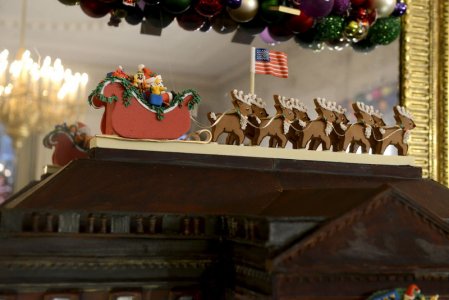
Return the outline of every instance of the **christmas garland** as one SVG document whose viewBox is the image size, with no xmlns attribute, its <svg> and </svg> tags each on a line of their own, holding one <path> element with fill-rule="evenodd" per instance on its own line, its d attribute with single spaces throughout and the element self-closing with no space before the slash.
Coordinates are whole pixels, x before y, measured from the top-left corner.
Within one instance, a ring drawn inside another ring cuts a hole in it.
<svg viewBox="0 0 449 300">
<path fill-rule="evenodd" d="M 190 94 L 192 95 L 192 99 L 187 104 L 189 110 L 192 110 L 199 103 L 201 99 L 197 91 L 192 89 L 187 89 L 180 93 L 174 95 L 174 96 L 168 107 L 158 106 L 152 104 L 147 101 L 140 90 L 139 90 L 128 80 L 124 78 L 113 76 L 107 76 L 104 80 L 99 83 L 96 88 L 92 91 L 88 97 L 88 102 L 92 107 L 94 98 L 98 98 L 101 102 L 112 103 L 118 100 L 117 94 L 109 97 L 106 96 L 102 93 L 106 84 L 112 83 L 120 83 L 124 89 L 122 96 L 122 100 L 125 107 L 128 107 L 131 103 L 131 98 L 135 97 L 148 108 L 156 112 L 156 116 L 158 120 L 163 120 L 165 111 L 170 108 L 179 105 L 181 105 L 185 95 Z"/>
</svg>

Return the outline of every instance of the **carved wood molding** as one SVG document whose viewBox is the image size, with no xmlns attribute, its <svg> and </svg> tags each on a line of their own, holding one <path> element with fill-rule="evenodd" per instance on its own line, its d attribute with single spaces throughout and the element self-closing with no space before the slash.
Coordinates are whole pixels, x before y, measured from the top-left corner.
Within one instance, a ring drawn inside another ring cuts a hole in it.
<svg viewBox="0 0 449 300">
<path fill-rule="evenodd" d="M 33 260 L 16 258 L 9 260 L 4 260 L 0 261 L 0 268 L 12 270 L 56 270 L 61 269 L 65 270 L 69 269 L 76 270 L 113 270 L 136 269 L 205 269 L 211 266 L 215 261 L 211 259 L 182 259 L 164 260 L 152 259 L 132 260 L 123 258 L 95 260 L 78 260 L 70 259 L 66 260 L 46 259 L 40 259 L 38 258 Z"/>
<path fill-rule="evenodd" d="M 413 131 L 410 141 L 410 147 L 409 154 L 415 156 L 418 164 L 423 170 L 423 177 L 431 178 L 449 186 L 449 152 L 448 148 L 449 136 L 449 109 L 448 98 L 449 90 L 448 79 L 449 73 L 448 68 L 449 34 L 449 3 L 445 0 L 407 0 L 408 11 L 403 20 L 403 33 L 401 41 L 401 103 L 407 107 L 415 116 L 415 122 L 417 126 Z"/>
<path fill-rule="evenodd" d="M 449 226 L 442 220 L 435 216 L 428 210 L 409 201 L 406 196 L 402 195 L 398 190 L 390 187 L 377 195 L 371 200 L 347 213 L 342 216 L 318 229 L 307 238 L 295 246 L 289 251 L 283 253 L 274 259 L 274 265 L 284 262 L 288 264 L 296 257 L 302 254 L 302 253 L 315 247 L 321 242 L 329 238 L 345 228 L 349 227 L 369 214 L 374 210 L 387 203 L 393 202 L 398 205 L 402 206 L 408 211 L 414 215 L 425 225 L 436 231 L 447 239 L 449 239 Z"/>
</svg>

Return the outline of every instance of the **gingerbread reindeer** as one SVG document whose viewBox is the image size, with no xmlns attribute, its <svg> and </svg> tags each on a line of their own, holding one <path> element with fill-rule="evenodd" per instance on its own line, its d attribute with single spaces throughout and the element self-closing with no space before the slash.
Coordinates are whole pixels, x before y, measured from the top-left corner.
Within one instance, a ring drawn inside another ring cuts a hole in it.
<svg viewBox="0 0 449 300">
<path fill-rule="evenodd" d="M 285 135 L 288 131 L 291 124 L 294 120 L 295 116 L 292 105 L 286 98 L 278 95 L 274 95 L 275 106 L 277 113 L 274 117 L 262 120 L 258 128 L 256 128 L 255 133 L 252 144 L 255 145 L 259 145 L 265 137 L 269 136 L 276 141 L 271 143 L 270 147 L 280 146 L 278 147 L 284 148 L 287 142 L 287 138 Z"/>
<path fill-rule="evenodd" d="M 302 137 L 298 144 L 298 148 L 305 148 L 310 141 L 309 149 L 316 150 L 321 143 L 323 150 L 329 150 L 331 146 L 331 142 L 330 135 L 333 129 L 333 123 L 337 119 L 333 111 L 334 107 L 333 103 L 328 102 L 323 98 L 315 98 L 314 101 L 318 115 L 318 118 L 310 122 L 304 127 Z"/>
<path fill-rule="evenodd" d="M 357 102 L 352 104 L 354 110 L 354 114 L 357 119 L 357 123 L 353 124 L 348 128 L 346 132 L 340 148 L 341 151 L 346 151 L 348 145 L 352 145 L 351 146 L 350 150 L 355 152 L 358 147 L 356 146 L 361 146 L 363 153 L 368 153 L 371 146 L 370 140 L 372 133 L 372 126 L 374 125 L 374 121 L 371 115 L 372 109 L 371 107 L 361 102 Z"/>
<path fill-rule="evenodd" d="M 374 153 L 379 154 L 383 154 L 387 146 L 394 145 L 398 150 L 398 155 L 406 155 L 408 150 L 408 141 L 410 133 L 410 130 L 416 127 L 413 115 L 409 112 L 402 106 L 394 106 L 394 115 L 397 125 L 390 127 L 383 127 L 384 131 L 380 132 L 382 138 L 378 139 L 376 135 L 377 144 Z"/>
<path fill-rule="evenodd" d="M 269 116 L 265 108 L 267 104 L 261 99 L 263 98 L 259 98 L 254 94 L 248 94 L 249 99 L 251 104 L 252 114 L 248 116 L 248 126 L 244 130 L 245 137 L 252 141 L 254 137 L 255 133 L 255 128 L 258 127 L 261 122 L 261 119 L 265 119 Z M 231 144 L 229 145 L 235 144 L 236 138 L 233 134 L 230 134 L 226 140 L 226 144 Z"/>
<path fill-rule="evenodd" d="M 227 133 L 236 137 L 235 141 L 238 146 L 243 143 L 245 136 L 244 131 L 248 124 L 248 118 L 252 113 L 250 96 L 244 95 L 242 91 L 233 90 L 230 94 L 231 94 L 232 102 L 234 106 L 234 110 L 232 112 L 221 114 L 216 114 L 212 112 L 208 113 L 208 118 L 212 125 L 212 142 L 216 142 L 219 136 L 223 133 Z"/>
<path fill-rule="evenodd" d="M 290 98 L 287 100 L 291 103 L 295 117 L 294 121 L 291 124 L 288 131 L 285 135 L 286 135 L 287 139 L 292 145 L 294 150 L 298 148 L 298 143 L 302 138 L 302 132 L 305 126 L 310 122 L 310 118 L 307 112 L 307 108 L 303 102 L 298 99 L 294 98 Z M 277 140 L 271 137 L 270 142 L 270 147 L 276 147 Z"/>
<path fill-rule="evenodd" d="M 347 110 L 340 105 L 337 106 L 334 101 L 333 107 L 334 107 L 333 111 L 336 117 L 336 119 L 333 123 L 333 129 L 330 135 L 331 143 L 333 148 L 333 152 L 342 151 L 341 146 L 343 142 L 347 128 L 348 128 L 349 120 L 346 115 Z"/>
</svg>

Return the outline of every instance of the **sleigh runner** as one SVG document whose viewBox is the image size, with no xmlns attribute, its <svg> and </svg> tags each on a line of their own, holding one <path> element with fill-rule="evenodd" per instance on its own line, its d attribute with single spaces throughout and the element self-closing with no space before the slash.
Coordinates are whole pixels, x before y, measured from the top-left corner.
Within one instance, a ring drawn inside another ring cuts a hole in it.
<svg viewBox="0 0 449 300">
<path fill-rule="evenodd" d="M 105 80 L 101 82 L 93 92 L 89 95 L 89 102 L 91 106 L 98 109 L 104 107 L 105 109 L 102 117 L 101 126 L 101 130 L 103 134 L 112 135 L 116 135 L 127 138 L 144 139 L 178 139 L 190 129 L 190 112 L 200 100 L 198 93 L 192 89 L 185 90 L 179 94 L 165 93 L 161 95 L 166 102 L 165 106 L 152 105 L 146 98 L 144 93 L 133 85 L 130 81 L 124 78 L 112 76 L 108 76 Z"/>
</svg>

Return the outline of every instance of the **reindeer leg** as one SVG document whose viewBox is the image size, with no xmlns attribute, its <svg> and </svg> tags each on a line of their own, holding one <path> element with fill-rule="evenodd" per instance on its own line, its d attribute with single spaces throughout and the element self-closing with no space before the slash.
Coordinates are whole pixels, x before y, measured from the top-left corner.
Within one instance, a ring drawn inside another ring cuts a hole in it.
<svg viewBox="0 0 449 300">
<path fill-rule="evenodd" d="M 233 145 L 234 144 L 236 139 L 232 132 L 230 133 L 229 133 L 226 139 L 226 144 L 231 145 Z"/>
<path fill-rule="evenodd" d="M 368 153 L 370 148 L 370 144 L 369 141 L 365 140 L 363 140 L 362 142 L 361 140 L 362 153 Z"/>
<path fill-rule="evenodd" d="M 317 150 L 317 149 L 321 143 L 321 140 L 318 138 L 312 138 L 311 142 L 309 146 L 309 150 Z"/>
<path fill-rule="evenodd" d="M 322 136 L 323 150 L 329 150 L 331 145 L 331 141 L 329 137 L 330 136 L 324 136 L 323 138 Z"/>
<path fill-rule="evenodd" d="M 210 141 L 214 142 L 218 142 L 217 141 L 219 137 L 223 132 L 224 128 L 220 126 L 221 127 L 215 126 L 212 129 L 212 140 Z"/>
<path fill-rule="evenodd" d="M 280 142 L 280 146 L 281 148 L 285 148 L 286 145 L 288 140 L 285 135 L 281 134 L 283 135 L 278 135 L 278 138 Z"/>
<path fill-rule="evenodd" d="M 403 143 L 399 143 L 401 144 L 398 144 L 397 149 L 398 147 L 398 155 L 404 156 L 407 155 L 408 148 L 408 144 Z"/>
<path fill-rule="evenodd" d="M 245 136 L 243 131 L 240 130 L 240 131 L 235 132 L 237 131 L 232 132 L 235 134 L 236 138 L 236 144 L 239 145 L 243 144 Z"/>
<path fill-rule="evenodd" d="M 380 144 L 379 148 L 379 152 L 378 154 L 384 155 L 383 154 L 388 146 L 389 146 L 390 143 L 387 141 L 383 141 L 378 144 Z"/>
<path fill-rule="evenodd" d="M 266 134 L 261 132 L 260 131 L 258 135 L 257 133 L 254 139 L 253 145 L 255 145 L 259 146 L 262 141 L 266 136 Z"/>
</svg>

